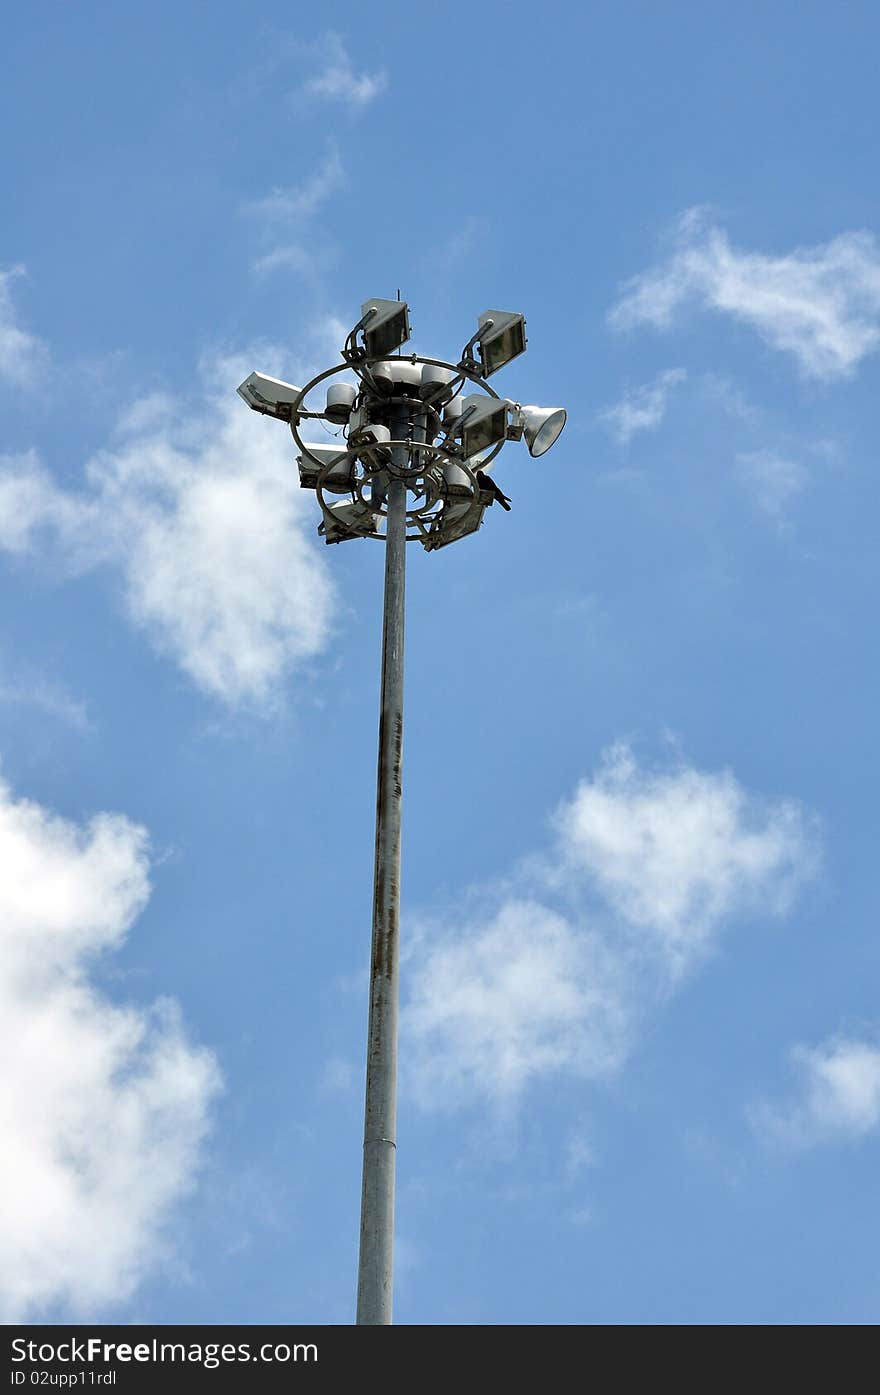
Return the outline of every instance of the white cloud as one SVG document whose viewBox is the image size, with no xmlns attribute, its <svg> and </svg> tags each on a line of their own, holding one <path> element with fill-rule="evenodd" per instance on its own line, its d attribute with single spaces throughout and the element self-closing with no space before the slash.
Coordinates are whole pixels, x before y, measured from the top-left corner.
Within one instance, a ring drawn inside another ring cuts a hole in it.
<svg viewBox="0 0 880 1395">
<path fill-rule="evenodd" d="M 673 973 L 688 968 L 724 920 L 743 912 L 778 915 L 788 910 L 800 883 L 814 871 L 812 846 L 801 809 L 791 801 L 767 805 L 749 795 L 730 772 L 705 773 L 684 765 L 669 771 L 640 771 L 628 747 L 618 743 L 607 752 L 594 778 L 582 781 L 572 799 L 555 816 L 560 837 L 560 857 L 555 876 L 566 883 L 574 877 L 586 877 L 616 914 L 656 943 Z"/>
<path fill-rule="evenodd" d="M 653 382 L 626 392 L 619 402 L 599 412 L 597 418 L 611 433 L 619 444 L 626 445 L 638 431 L 651 430 L 659 426 L 665 415 L 669 396 L 672 389 L 687 378 L 685 369 L 676 368 L 661 372 Z"/>
<path fill-rule="evenodd" d="M 245 209 L 250 214 L 273 223 L 296 227 L 314 217 L 324 203 L 345 184 L 344 169 L 338 151 L 331 146 L 321 167 L 309 178 L 292 187 L 275 187 L 270 194 L 248 204 Z"/>
<path fill-rule="evenodd" d="M 791 1050 L 790 1059 L 797 1078 L 797 1091 L 785 1102 L 773 1104 L 764 1101 L 751 1112 L 752 1124 L 769 1144 L 803 1148 L 829 1142 L 861 1139 L 880 1128 L 880 1047 L 869 1042 L 841 1037 L 829 1040 L 816 1047 L 798 1045 Z"/>
<path fill-rule="evenodd" d="M 14 385 L 27 385 L 32 383 L 38 372 L 46 366 L 48 356 L 44 345 L 37 337 L 22 329 L 17 321 L 10 289 L 12 281 L 26 273 L 23 266 L 17 265 L 0 272 L 0 382 L 6 381 Z"/>
<path fill-rule="evenodd" d="M 316 217 L 326 202 L 345 185 L 345 172 L 338 150 L 331 145 L 321 166 L 312 176 L 293 187 L 276 187 L 266 196 L 246 205 L 245 211 L 259 221 L 264 242 L 275 239 L 282 233 L 303 233 L 309 221 Z M 257 275 L 264 276 L 283 268 L 305 275 L 314 274 L 326 251 L 327 239 L 318 239 L 318 250 L 308 250 L 301 240 L 278 243 L 253 261 L 252 268 Z"/>
<path fill-rule="evenodd" d="M 489 921 L 426 936 L 416 960 L 409 968 L 410 991 L 402 1022 L 409 1044 L 404 1057 L 409 1076 L 422 1103 L 431 1108 L 456 1108 L 466 1096 L 486 1097 L 498 1104 L 510 1104 L 533 1080 L 563 1070 L 587 1077 L 603 1076 L 620 1065 L 628 1045 L 629 1024 L 616 962 L 596 936 L 538 901 L 507 899 Z"/>
<path fill-rule="evenodd" d="M 582 1133 L 574 1133 L 568 1139 L 565 1151 L 565 1173 L 567 1181 L 573 1184 L 579 1177 L 583 1170 L 594 1165 L 596 1161 L 596 1154 L 593 1146 Z"/>
<path fill-rule="evenodd" d="M 168 1250 L 166 1225 L 171 1208 L 191 1186 L 218 1076 L 213 1056 L 187 1042 L 176 1004 L 163 1000 L 149 1010 L 115 1007 L 89 980 L 89 968 L 99 954 L 117 948 L 149 897 L 147 837 L 144 830 L 118 815 L 100 814 L 84 828 L 57 817 L 32 802 L 15 800 L 6 784 L 0 783 L 0 1037 L 4 1067 L 0 1079 L 0 1240 L 5 1258 L 0 1277 L 0 1317 L 7 1322 L 34 1318 L 51 1303 L 78 1315 L 125 1300 Z"/>
<path fill-rule="evenodd" d="M 312 51 L 320 65 L 320 71 L 306 83 L 305 90 L 310 95 L 330 101 L 337 101 L 354 109 L 362 109 L 384 90 L 386 83 L 386 75 L 384 71 L 356 73 L 342 38 L 337 34 L 329 33 Z"/>
<path fill-rule="evenodd" d="M 798 886 L 816 870 L 815 838 L 808 818 L 791 802 L 765 803 L 749 795 L 729 772 L 705 773 L 683 764 L 664 772 L 639 769 L 626 746 L 611 747 L 593 778 L 582 781 L 556 814 L 554 846 L 513 876 L 511 889 L 489 898 L 489 910 L 463 923 L 459 912 L 451 925 L 433 924 L 418 936 L 407 971 L 410 993 L 401 1018 L 408 1045 L 403 1056 L 409 1087 L 425 1108 L 453 1108 L 478 1098 L 508 1109 L 530 1084 L 563 1072 L 597 1080 L 618 1070 L 631 1050 L 644 1014 L 708 954 L 725 922 L 747 915 L 776 916 L 788 909 Z"/>
<path fill-rule="evenodd" d="M 329 1093 L 348 1093 L 360 1084 L 361 1068 L 350 1061 L 334 1055 L 326 1061 L 322 1070 L 319 1081 L 319 1089 Z"/>
<path fill-rule="evenodd" d="M 749 399 L 741 387 L 730 379 L 718 374 L 709 372 L 701 375 L 700 387 L 714 408 L 719 409 L 735 421 L 748 426 L 761 426 L 764 420 L 764 415 Z"/>
<path fill-rule="evenodd" d="M 448 231 L 445 226 L 439 231 L 437 241 L 423 247 L 421 263 L 426 274 L 435 279 L 441 277 L 453 279 L 461 275 L 465 265 L 473 262 L 473 257 L 484 255 L 486 248 L 492 243 L 489 236 L 491 225 L 488 217 L 471 215 L 458 215 L 452 228 Z"/>
<path fill-rule="evenodd" d="M 320 652 L 328 634 L 335 592 L 316 545 L 306 536 L 316 524 L 315 500 L 299 491 L 290 432 L 281 424 L 251 414 L 233 390 L 253 365 L 245 359 L 230 359 L 204 366 L 206 384 L 199 403 L 158 394 L 132 404 L 110 445 L 87 462 L 85 490 L 65 492 L 54 481 L 33 453 L 0 459 L 0 546 L 18 554 L 51 544 L 70 567 L 83 570 L 107 562 L 121 573 L 127 610 L 134 623 L 145 630 L 158 650 L 174 659 L 200 688 L 229 704 L 265 704 L 274 698 L 288 672 Z"/>
<path fill-rule="evenodd" d="M 580 1228 L 590 1226 L 594 1223 L 595 1217 L 593 1209 L 588 1206 L 575 1209 L 568 1213 L 568 1219 L 573 1226 Z"/>
<path fill-rule="evenodd" d="M 771 450 L 740 453 L 736 459 L 739 473 L 761 511 L 775 520 L 781 519 L 789 503 L 804 487 L 809 479 L 809 473 L 803 465 Z"/>
<path fill-rule="evenodd" d="M 31 550 L 47 530 L 66 531 L 80 517 L 80 508 L 77 502 L 60 493 L 34 449 L 16 455 L 0 454 L 0 548 L 13 554 L 22 555 Z"/>
<path fill-rule="evenodd" d="M 733 248 L 725 232 L 710 223 L 700 209 L 684 214 L 678 226 L 675 250 L 665 262 L 632 279 L 609 316 L 612 325 L 622 330 L 645 322 L 664 329 L 670 326 L 676 313 L 689 301 L 726 314 L 751 326 L 771 347 L 792 354 L 804 376 L 829 380 L 850 375 L 866 355 L 875 351 L 880 343 L 880 249 L 870 232 L 844 233 L 821 245 L 799 248 L 777 256 Z"/>
<path fill-rule="evenodd" d="M 90 730 L 91 725 L 86 704 L 66 690 L 63 684 L 32 669 L 17 667 L 11 668 L 4 663 L 5 672 L 0 675 L 0 706 L 17 707 L 39 711 L 83 733 Z"/>
<path fill-rule="evenodd" d="M 314 256 L 299 244 L 278 245 L 267 253 L 255 258 L 251 267 L 258 276 L 266 276 L 278 270 L 288 270 L 304 275 L 309 275 L 314 271 L 315 261 Z"/>
</svg>

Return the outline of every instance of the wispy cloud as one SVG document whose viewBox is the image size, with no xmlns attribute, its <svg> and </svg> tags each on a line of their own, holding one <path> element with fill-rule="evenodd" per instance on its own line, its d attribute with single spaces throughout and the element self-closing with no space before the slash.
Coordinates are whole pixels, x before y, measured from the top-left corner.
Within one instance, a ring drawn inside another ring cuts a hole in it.
<svg viewBox="0 0 880 1395">
<path fill-rule="evenodd" d="M 575 1132 L 569 1136 L 565 1149 L 565 1177 L 570 1183 L 574 1183 L 585 1169 L 593 1166 L 596 1161 L 595 1149 L 582 1132 Z"/>
<path fill-rule="evenodd" d="M 315 271 L 315 255 L 297 243 L 275 246 L 271 251 L 254 259 L 252 269 L 259 276 L 265 276 L 279 270 L 288 270 L 304 275 L 309 275 Z"/>
<path fill-rule="evenodd" d="M 452 1108 L 482 1100 L 507 1109 L 536 1081 L 562 1072 L 598 1079 L 618 1071 L 633 1047 L 644 1014 L 675 989 L 712 950 L 724 925 L 746 916 L 779 916 L 789 909 L 800 885 L 816 871 L 817 844 L 810 818 L 793 802 L 766 802 L 750 795 L 729 772 L 702 772 L 682 763 L 669 770 L 641 770 L 627 746 L 612 746 L 593 777 L 583 780 L 555 815 L 553 846 L 514 874 L 503 892 L 486 894 L 483 911 L 429 924 L 418 933 L 408 973 L 410 988 L 402 1019 L 407 1039 L 408 1085 L 425 1108 Z"/>
<path fill-rule="evenodd" d="M 292 187 L 276 187 L 267 195 L 246 205 L 246 212 L 277 225 L 297 227 L 314 216 L 330 196 L 345 184 L 345 173 L 341 158 L 335 147 L 331 146 L 321 167 L 301 183 Z"/>
<path fill-rule="evenodd" d="M 802 464 L 772 450 L 761 450 L 737 454 L 736 462 L 739 473 L 760 511 L 776 522 L 783 519 L 788 506 L 796 495 L 804 488 L 809 479 L 809 472 Z"/>
<path fill-rule="evenodd" d="M 793 504 L 819 473 L 839 461 L 840 447 L 829 438 L 817 438 L 815 434 L 791 429 L 775 413 L 756 407 L 740 386 L 726 378 L 708 372 L 700 376 L 696 384 L 704 409 L 710 408 L 715 419 L 720 411 L 729 419 L 723 430 L 723 446 L 733 453 L 733 473 L 750 498 L 758 514 L 782 533 L 789 531 Z"/>
<path fill-rule="evenodd" d="M 43 536 L 51 532 L 66 534 L 74 531 L 82 515 L 80 501 L 59 491 L 36 451 L 32 449 L 19 454 L 0 454 L 0 548 L 12 554 L 22 555 L 34 549 Z"/>
<path fill-rule="evenodd" d="M 268 195 L 247 204 L 244 211 L 258 223 L 262 241 L 275 244 L 251 264 L 258 275 L 265 275 L 282 268 L 307 275 L 314 272 L 320 260 L 320 253 L 306 245 L 308 226 L 329 199 L 345 185 L 345 170 L 338 150 L 330 144 L 325 160 L 315 173 L 296 186 L 274 187 Z M 326 239 L 321 239 L 320 246 L 326 248 Z"/>
<path fill-rule="evenodd" d="M 44 343 L 19 325 L 13 302 L 11 288 L 13 281 L 25 275 L 25 269 L 21 264 L 0 271 L 0 382 L 5 381 L 14 385 L 30 385 L 48 362 L 48 354 Z"/>
<path fill-rule="evenodd" d="M 84 489 L 73 491 L 60 488 L 34 452 L 0 459 L 0 547 L 13 552 L 55 556 L 74 572 L 108 564 L 121 576 L 128 615 L 161 652 L 173 658 L 200 688 L 230 705 L 264 705 L 275 699 L 287 674 L 317 654 L 327 640 L 334 606 L 334 586 L 310 534 L 314 520 L 314 501 L 300 492 L 291 463 L 290 433 L 275 422 L 253 416 L 235 394 L 235 387 L 254 365 L 249 356 L 204 364 L 205 385 L 200 401 L 154 394 L 131 405 L 109 445 L 86 464 Z M 260 365 L 270 369 L 284 358 L 268 350 Z"/>
<path fill-rule="evenodd" d="M 176 1004 L 164 999 L 149 1009 L 116 1006 L 89 979 L 96 956 L 118 948 L 149 897 L 149 859 L 146 831 L 119 815 L 100 814 L 84 827 L 61 819 L 35 803 L 19 799 L 0 781 L 0 1037 L 4 1067 L 0 1083 L 3 1147 L 0 1156 L 0 1239 L 5 1259 L 0 1276 L 0 1314 L 6 1323 L 36 1318 L 52 1303 L 79 1317 L 128 1299 L 141 1280 L 174 1249 L 166 1226 L 173 1206 L 192 1185 L 219 1075 L 212 1055 L 188 1042 Z"/>
<path fill-rule="evenodd" d="M 326 1061 L 322 1070 L 318 1083 L 318 1087 L 322 1092 L 347 1094 L 360 1083 L 360 1069 L 350 1061 L 341 1057 L 333 1056 Z"/>
<path fill-rule="evenodd" d="M 817 246 L 797 248 L 780 255 L 742 250 L 732 246 L 725 231 L 712 223 L 705 211 L 696 208 L 683 215 L 676 230 L 674 251 L 664 262 L 632 279 L 608 317 L 613 327 L 621 330 L 644 323 L 667 329 L 688 302 L 722 313 L 753 327 L 770 347 L 791 354 L 806 377 L 831 380 L 851 375 L 863 358 L 880 346 L 880 250 L 873 235 L 865 231 L 845 233 Z"/>
<path fill-rule="evenodd" d="M 796 1079 L 795 1090 L 787 1100 L 760 1103 L 751 1110 L 751 1121 L 758 1134 L 770 1145 L 794 1148 L 806 1148 L 826 1143 L 858 1140 L 880 1129 L 880 1047 L 873 1042 L 837 1036 L 815 1047 L 797 1045 L 788 1053 Z"/>
<path fill-rule="evenodd" d="M 707 371 L 700 376 L 699 385 L 702 394 L 712 405 L 734 421 L 744 426 L 762 426 L 764 419 L 764 414 L 749 398 L 741 386 L 726 376 Z"/>
<path fill-rule="evenodd" d="M 338 33 L 331 32 L 309 50 L 317 62 L 319 70 L 305 85 L 305 91 L 313 97 L 342 104 L 356 110 L 363 109 L 385 89 L 387 81 L 385 70 L 378 70 L 372 73 L 356 71 L 342 37 Z"/>
<path fill-rule="evenodd" d="M 606 427 L 619 444 L 626 445 L 636 433 L 657 428 L 665 416 L 669 396 L 673 388 L 685 380 L 688 373 L 682 368 L 673 368 L 660 373 L 653 382 L 627 391 L 619 402 L 600 411 L 597 415 L 597 420 Z"/>
<path fill-rule="evenodd" d="M 452 227 L 444 230 L 438 241 L 424 248 L 421 263 L 427 275 L 436 279 L 454 277 L 460 274 L 465 264 L 484 254 L 490 243 L 489 232 L 492 224 L 486 216 L 465 215 L 458 217 Z"/>
<path fill-rule="evenodd" d="M 35 710 L 62 722 L 80 732 L 88 732 L 91 725 L 86 704 L 74 696 L 59 682 L 33 670 L 18 668 L 10 669 L 4 664 L 5 673 L 0 674 L 0 705 Z"/>
</svg>

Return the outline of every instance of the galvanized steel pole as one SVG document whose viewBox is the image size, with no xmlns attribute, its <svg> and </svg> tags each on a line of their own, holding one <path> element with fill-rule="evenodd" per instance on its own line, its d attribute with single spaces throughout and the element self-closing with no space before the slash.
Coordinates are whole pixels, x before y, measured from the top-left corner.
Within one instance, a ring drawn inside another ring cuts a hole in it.
<svg viewBox="0 0 880 1395">
<path fill-rule="evenodd" d="M 407 488 L 403 480 L 392 478 L 388 486 L 381 691 L 379 735 L 374 895 L 357 1313 L 357 1325 L 386 1325 L 392 1322 L 393 1258 L 396 1131 L 398 987 L 401 832 L 405 581 Z M 391 439 L 406 439 L 410 418 L 405 407 L 392 414 Z M 392 462 L 406 468 L 407 448 L 395 447 Z"/>
<path fill-rule="evenodd" d="M 297 459 L 301 487 L 316 490 L 323 518 L 318 530 L 328 544 L 360 537 L 378 538 L 386 543 L 374 889 L 357 1314 L 358 1325 L 389 1325 L 392 1319 L 396 1130 L 405 583 L 408 514 L 414 540 L 432 552 L 479 530 L 485 512 L 496 500 L 508 508 L 506 497 L 487 473 L 506 440 L 524 440 L 532 457 L 542 456 L 558 438 L 566 419 L 565 409 L 523 406 L 498 396 L 484 379 L 526 350 L 525 318 L 520 312 L 486 311 L 457 363 L 423 356 L 386 357 L 410 339 L 409 308 L 399 299 L 376 298 L 363 304 L 361 318 L 345 339 L 340 363 L 317 374 L 302 388 L 253 371 L 237 390 L 251 409 L 288 423 L 300 454 Z M 313 417 L 348 427 L 345 449 L 301 438 L 300 423 Z M 306 406 L 315 390 L 339 373 L 353 371 L 359 381 L 328 385 L 324 412 Z M 327 499 L 325 492 L 350 494 L 350 501 Z M 391 464 L 384 453 L 389 440 L 402 443 L 391 447 Z"/>
</svg>

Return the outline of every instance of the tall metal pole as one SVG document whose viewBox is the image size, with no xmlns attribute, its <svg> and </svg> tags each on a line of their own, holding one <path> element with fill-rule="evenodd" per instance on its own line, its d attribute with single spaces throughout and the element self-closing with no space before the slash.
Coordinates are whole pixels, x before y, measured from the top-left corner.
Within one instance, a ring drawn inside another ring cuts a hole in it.
<svg viewBox="0 0 880 1395">
<path fill-rule="evenodd" d="M 379 734 L 375 866 L 359 1265 L 357 1325 L 386 1325 L 392 1322 L 392 1312 L 397 1080 L 397 1047 L 402 766 L 406 523 L 407 490 L 404 481 L 392 478 L 388 486 L 381 691 Z M 404 406 L 393 413 L 391 424 L 392 439 L 406 439 L 409 425 L 409 414 Z M 405 468 L 407 461 L 406 447 L 394 447 L 393 462 Z"/>
<path fill-rule="evenodd" d="M 341 363 L 317 374 L 303 389 L 253 371 L 237 390 L 252 409 L 288 422 L 299 451 L 300 485 L 317 490 L 323 518 L 319 530 L 327 543 L 379 534 L 375 515 L 386 509 L 385 570 L 374 887 L 357 1314 L 358 1325 L 390 1325 L 392 1318 L 397 1082 L 405 585 L 408 479 L 413 497 L 409 515 L 429 552 L 479 530 L 486 508 L 497 498 L 506 507 L 505 496 L 474 468 L 485 452 L 473 455 L 480 437 L 493 461 L 506 440 L 524 438 L 533 457 L 543 455 L 561 433 L 567 415 L 562 408 L 523 407 L 498 397 L 483 378 L 525 350 L 525 319 L 522 314 L 494 311 L 484 314 L 456 364 L 413 354 L 395 360 L 384 357 L 391 345 L 406 344 L 410 331 L 408 305 L 380 298 L 363 305 L 363 316 L 345 339 Z M 383 430 L 348 439 L 349 450 L 338 452 L 300 438 L 300 421 L 313 417 L 354 426 L 353 412 Z M 466 382 L 486 395 L 490 440 L 474 430 L 484 415 L 469 392 L 470 406 L 454 413 L 443 393 L 451 386 L 457 397 Z M 361 385 L 328 386 L 325 412 L 306 407 L 311 395 L 326 380 L 351 368 L 357 373 Z M 323 492 L 345 460 L 352 503 L 329 503 Z M 382 447 L 386 422 L 391 435 L 393 479 L 372 446 Z M 364 487 L 381 489 L 384 478 L 389 480 L 381 505 L 378 493 L 366 498 Z M 469 488 L 452 493 L 448 471 Z M 481 364 L 472 356 L 479 343 Z"/>
</svg>

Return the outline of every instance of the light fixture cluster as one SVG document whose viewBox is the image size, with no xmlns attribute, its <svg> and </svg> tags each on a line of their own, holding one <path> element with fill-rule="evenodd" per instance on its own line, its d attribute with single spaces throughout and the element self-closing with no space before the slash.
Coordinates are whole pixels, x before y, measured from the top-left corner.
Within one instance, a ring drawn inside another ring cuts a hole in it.
<svg viewBox="0 0 880 1395">
<path fill-rule="evenodd" d="M 540 457 L 554 444 L 566 423 L 566 409 L 523 405 L 498 395 L 485 380 L 526 350 L 525 318 L 521 313 L 491 310 L 484 313 L 456 363 L 399 352 L 411 336 L 409 308 L 404 301 L 375 298 L 363 303 L 361 318 L 348 335 L 341 352 L 342 361 L 300 388 L 254 371 L 237 389 L 250 408 L 289 423 L 300 453 L 297 458 L 301 486 L 317 491 L 323 517 L 318 529 L 328 543 L 359 537 L 384 537 L 385 499 L 389 477 L 405 478 L 407 489 L 407 536 L 433 551 L 479 529 L 486 508 L 505 498 L 488 473 L 497 454 L 507 440 L 524 440 L 532 457 Z M 319 419 L 342 431 L 343 444 L 302 440 L 299 427 L 307 419 Z M 308 407 L 314 392 L 326 383 L 322 409 Z M 347 372 L 349 380 L 330 381 Z M 325 495 L 348 495 L 330 501 Z"/>
</svg>

